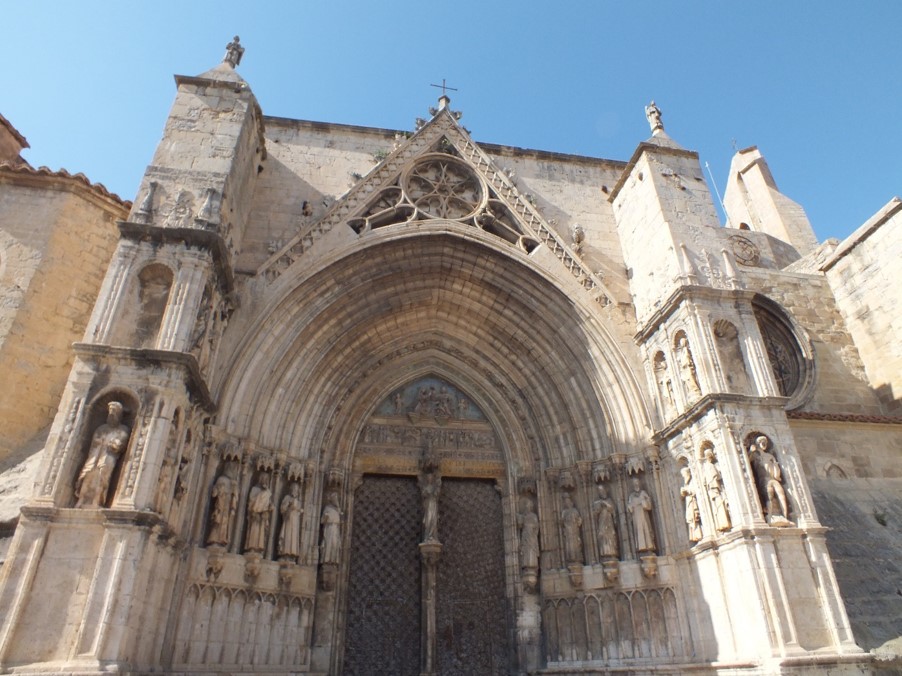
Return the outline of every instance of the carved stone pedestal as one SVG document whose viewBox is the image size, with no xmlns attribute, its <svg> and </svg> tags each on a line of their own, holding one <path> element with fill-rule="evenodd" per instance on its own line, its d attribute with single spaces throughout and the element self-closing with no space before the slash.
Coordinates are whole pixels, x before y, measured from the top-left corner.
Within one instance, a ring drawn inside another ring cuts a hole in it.
<svg viewBox="0 0 902 676">
<path fill-rule="evenodd" d="M 619 577 L 619 561 L 615 558 L 606 558 L 602 563 L 604 574 L 607 581 L 612 584 L 616 583 Z"/>
<path fill-rule="evenodd" d="M 650 578 L 656 578 L 658 566 L 657 563 L 657 556 L 653 553 L 642 553 L 639 558 L 642 572 L 645 577 Z"/>
<path fill-rule="evenodd" d="M 568 567 L 570 581 L 574 588 L 578 589 L 582 587 L 583 579 L 583 568 L 582 564 L 569 564 Z"/>
<path fill-rule="evenodd" d="M 324 591 L 330 592 L 335 590 L 338 573 L 338 565 L 334 563 L 323 563 L 320 568 L 320 588 Z"/>
</svg>

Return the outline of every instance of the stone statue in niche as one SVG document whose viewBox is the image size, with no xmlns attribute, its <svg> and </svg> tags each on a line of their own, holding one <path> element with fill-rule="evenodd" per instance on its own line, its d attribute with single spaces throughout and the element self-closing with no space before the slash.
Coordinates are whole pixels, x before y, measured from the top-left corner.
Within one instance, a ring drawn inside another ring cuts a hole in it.
<svg viewBox="0 0 902 676">
<path fill-rule="evenodd" d="M 563 506 L 561 517 L 564 539 L 563 546 L 565 563 L 570 564 L 583 564 L 583 551 L 581 531 L 582 523 L 582 518 L 579 511 L 574 505 L 570 493 L 565 491 L 562 496 Z"/>
<path fill-rule="evenodd" d="M 711 504 L 716 530 L 723 532 L 731 529 L 732 525 L 728 505 L 724 491 L 722 477 L 715 463 L 715 457 L 713 449 L 709 447 L 704 450 L 704 460 L 702 464 L 702 474 L 705 488 Z"/>
<path fill-rule="evenodd" d="M 529 497 L 524 497 L 522 503 L 523 507 L 518 519 L 520 530 L 520 562 L 525 587 L 527 591 L 535 591 L 536 587 L 539 562 L 539 521 L 535 509 L 534 501 Z"/>
<path fill-rule="evenodd" d="M 211 492 L 212 507 L 210 517 L 210 526 L 206 544 L 226 547 L 229 543 L 233 520 L 237 509 L 238 497 L 238 484 L 235 477 L 237 470 L 234 462 L 228 462 L 225 466 L 223 472 L 216 481 Z"/>
<path fill-rule="evenodd" d="M 94 431 L 89 448 L 87 458 L 75 482 L 76 507 L 102 507 L 106 504 L 113 473 L 127 446 L 130 435 L 130 428 L 122 423 L 123 405 L 118 401 L 112 401 L 107 404 L 107 420 Z"/>
<path fill-rule="evenodd" d="M 609 497 L 604 483 L 597 483 L 597 490 L 598 496 L 592 504 L 592 510 L 595 523 L 599 560 L 619 557 L 619 543 L 616 530 L 616 508 L 614 502 Z"/>
<path fill-rule="evenodd" d="M 671 417 L 675 410 L 675 402 L 673 388 L 673 384 L 668 371 L 666 361 L 663 353 L 658 353 L 655 358 L 654 363 L 654 367 L 655 379 L 658 386 L 659 393 L 662 403 L 663 412 L 665 418 Z"/>
<path fill-rule="evenodd" d="M 402 392 L 399 391 L 394 394 L 393 400 L 394 412 L 397 416 L 403 414 L 404 410 L 404 405 L 403 396 Z"/>
<path fill-rule="evenodd" d="M 651 514 L 653 509 L 652 499 L 642 486 L 639 478 L 634 476 L 631 481 L 632 491 L 628 497 L 627 504 L 627 509 L 630 513 L 632 520 L 637 552 L 654 552 L 656 548 Z"/>
<path fill-rule="evenodd" d="M 247 511 L 247 533 L 245 543 L 245 552 L 261 554 L 265 552 L 268 540 L 272 514 L 274 508 L 269 475 L 265 473 L 261 473 L 258 478 L 257 483 L 251 490 L 248 498 Z"/>
<path fill-rule="evenodd" d="M 789 503 L 783 486 L 782 469 L 774 455 L 769 452 L 770 441 L 766 435 L 758 435 L 748 449 L 755 469 L 759 496 L 767 514 L 767 522 L 771 525 L 780 527 L 792 525 L 788 519 L 789 513 Z"/>
<path fill-rule="evenodd" d="M 423 542 L 438 542 L 438 499 L 441 486 L 441 478 L 436 459 L 428 449 L 421 464 L 421 470 L 418 479 L 423 505 Z"/>
<path fill-rule="evenodd" d="M 322 564 L 338 564 L 340 559 L 340 544 L 341 514 L 338 504 L 338 495 L 334 492 L 330 492 L 327 496 L 321 517 L 322 533 L 321 560 Z"/>
<path fill-rule="evenodd" d="M 692 479 L 690 468 L 684 466 L 680 471 L 683 480 L 683 484 L 680 489 L 680 495 L 684 498 L 685 512 L 685 519 L 688 529 L 688 537 L 690 542 L 698 542 L 702 537 L 702 533 L 699 507 L 694 483 Z"/>
<path fill-rule="evenodd" d="M 685 336 L 681 336 L 678 341 L 677 350 L 677 355 L 681 378 L 686 388 L 689 399 L 696 399 L 701 396 L 701 390 L 699 385 L 696 367 L 693 359 L 688 341 Z"/>
<path fill-rule="evenodd" d="M 299 484 L 295 481 L 290 484 L 288 492 L 283 498 L 279 508 L 282 519 L 282 524 L 278 541 L 278 556 L 284 560 L 296 560 L 300 553 L 300 530 L 302 509 Z"/>
</svg>

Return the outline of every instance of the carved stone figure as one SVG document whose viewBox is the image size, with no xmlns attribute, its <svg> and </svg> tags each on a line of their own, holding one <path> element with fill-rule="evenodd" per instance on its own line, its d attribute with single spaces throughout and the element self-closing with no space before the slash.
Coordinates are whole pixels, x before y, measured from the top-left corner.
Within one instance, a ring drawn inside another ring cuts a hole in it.
<svg viewBox="0 0 902 676">
<path fill-rule="evenodd" d="M 453 413 L 453 398 L 445 386 L 441 387 L 436 399 L 435 410 L 435 416 L 451 417 Z"/>
<path fill-rule="evenodd" d="M 261 553 L 265 552 L 269 536 L 272 512 L 274 508 L 270 486 L 270 478 L 268 474 L 262 473 L 259 477 L 256 485 L 250 491 L 247 508 L 247 521 L 248 525 L 245 546 L 245 552 Z"/>
<path fill-rule="evenodd" d="M 757 454 L 756 466 L 759 486 L 759 493 L 766 510 L 768 523 L 781 526 L 788 524 L 789 508 L 787 497 L 782 482 L 782 470 L 777 460 L 768 450 L 770 441 L 766 435 L 759 435 L 749 449 L 750 454 Z"/>
<path fill-rule="evenodd" d="M 632 477 L 632 490 L 627 501 L 627 510 L 631 513 L 637 552 L 653 552 L 656 548 L 651 515 L 653 507 L 649 494 L 644 490 L 638 477 Z"/>
<path fill-rule="evenodd" d="M 660 109 L 652 99 L 649 105 L 645 107 L 645 113 L 652 132 L 663 131 L 664 127 L 662 120 L 662 114 Z"/>
<path fill-rule="evenodd" d="M 429 389 L 425 387 L 421 387 L 418 392 L 417 403 L 414 409 L 414 413 L 422 415 L 430 414 L 431 395 Z"/>
<path fill-rule="evenodd" d="M 107 406 L 107 420 L 97 428 L 93 434 L 86 460 L 75 482 L 76 507 L 103 507 L 106 503 L 112 475 L 119 460 L 127 446 L 130 434 L 130 428 L 122 423 L 123 405 L 117 401 L 110 401 Z"/>
<path fill-rule="evenodd" d="M 395 393 L 393 400 L 394 410 L 395 414 L 402 414 L 404 411 L 404 407 L 403 396 L 400 391 Z"/>
<path fill-rule="evenodd" d="M 423 505 L 423 542 L 438 542 L 438 498 L 441 486 L 441 478 L 435 465 L 430 462 L 425 462 L 421 473 L 419 477 L 419 481 Z"/>
<path fill-rule="evenodd" d="M 303 511 L 300 498 L 300 485 L 296 482 L 291 482 L 288 494 L 283 497 L 280 507 L 280 512 L 282 519 L 282 524 L 278 541 L 278 555 L 283 558 L 296 559 L 300 552 L 300 525 L 301 515 Z"/>
<path fill-rule="evenodd" d="M 666 361 L 662 352 L 655 356 L 654 367 L 655 379 L 657 384 L 665 418 L 672 416 L 675 410 L 675 404 L 672 381 L 669 375 Z"/>
<path fill-rule="evenodd" d="M 524 497 L 523 504 L 523 510 L 519 516 L 520 534 L 520 556 L 521 568 L 525 571 L 537 571 L 539 562 L 539 521 L 535 509 L 533 499 Z"/>
<path fill-rule="evenodd" d="M 694 399 L 701 396 L 701 391 L 698 380 L 696 368 L 691 353 L 688 341 L 685 336 L 681 336 L 678 342 L 678 347 L 677 352 L 681 378 L 685 386 L 690 399 Z"/>
<path fill-rule="evenodd" d="M 719 531 L 728 531 L 732 526 L 726 497 L 724 493 L 722 477 L 715 464 L 715 458 L 713 449 L 707 447 L 702 465 L 702 474 L 705 488 L 711 505 L 715 523 L 715 528 Z"/>
<path fill-rule="evenodd" d="M 340 559 L 340 542 L 341 514 L 338 504 L 338 497 L 336 493 L 329 492 L 321 515 L 322 537 L 321 562 L 325 564 L 338 564 Z"/>
<path fill-rule="evenodd" d="M 222 473 L 216 481 L 211 492 L 212 507 L 210 517 L 210 526 L 207 544 L 228 547 L 234 516 L 237 509 L 238 497 L 238 484 L 235 478 L 236 468 L 234 463 L 228 462 Z"/>
<path fill-rule="evenodd" d="M 583 552 L 581 531 L 582 523 L 582 518 L 578 510 L 574 505 L 572 498 L 568 492 L 564 492 L 562 498 L 564 506 L 561 515 L 564 539 L 563 546 L 565 563 L 570 564 L 583 564 Z"/>
<path fill-rule="evenodd" d="M 469 411 L 469 402 L 465 397 L 460 397 L 457 401 L 458 418 L 464 419 Z"/>
<path fill-rule="evenodd" d="M 616 508 L 614 503 L 608 496 L 606 487 L 602 482 L 597 485 L 598 496 L 592 506 L 593 515 L 595 522 L 599 559 L 610 557 L 619 558 L 619 543 L 616 530 Z"/>
<path fill-rule="evenodd" d="M 697 542 L 702 539 L 702 534 L 699 505 L 697 499 L 695 486 L 692 480 L 691 471 L 689 467 L 684 467 L 680 470 L 683 480 L 683 484 L 680 489 L 680 495 L 683 497 L 685 506 L 685 519 L 688 529 L 688 534 L 690 542 Z"/>
<path fill-rule="evenodd" d="M 226 48 L 226 52 L 223 58 L 223 62 L 230 64 L 234 68 L 239 65 L 245 50 L 240 44 L 240 38 L 236 35 Z"/>
</svg>

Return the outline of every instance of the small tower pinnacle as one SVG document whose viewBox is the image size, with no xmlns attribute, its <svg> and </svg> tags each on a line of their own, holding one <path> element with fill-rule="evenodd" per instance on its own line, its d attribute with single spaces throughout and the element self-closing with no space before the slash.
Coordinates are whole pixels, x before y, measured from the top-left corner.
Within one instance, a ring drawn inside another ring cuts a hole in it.
<svg viewBox="0 0 902 676">
<path fill-rule="evenodd" d="M 649 105 L 645 107 L 645 113 L 653 135 L 664 133 L 664 126 L 662 120 L 662 114 L 660 109 L 652 99 Z"/>
<path fill-rule="evenodd" d="M 236 35 L 230 43 L 226 47 L 226 52 L 223 58 L 223 62 L 229 64 L 233 68 L 235 68 L 239 65 L 245 50 L 245 48 L 240 45 L 240 38 Z"/>
</svg>

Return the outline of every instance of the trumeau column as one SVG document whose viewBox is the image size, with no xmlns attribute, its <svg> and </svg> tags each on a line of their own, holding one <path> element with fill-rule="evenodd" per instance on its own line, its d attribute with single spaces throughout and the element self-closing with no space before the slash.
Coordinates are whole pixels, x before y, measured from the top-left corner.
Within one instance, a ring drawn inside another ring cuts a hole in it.
<svg viewBox="0 0 902 676">
<path fill-rule="evenodd" d="M 190 342 L 197 325 L 213 325 L 223 299 L 232 292 L 232 263 L 240 245 L 259 163 L 264 155 L 261 113 L 252 93 L 234 69 L 243 50 L 236 40 L 230 44 L 224 63 L 199 77 L 177 77 L 178 93 L 159 145 L 128 220 L 119 224 L 122 238 L 107 272 L 83 342 L 75 344 L 75 360 L 48 440 L 34 498 L 26 505 L 0 581 L 0 670 L 10 664 L 41 672 L 40 663 L 52 662 L 54 671 L 160 670 L 160 654 L 171 652 L 172 645 L 154 651 L 148 642 L 159 641 L 182 601 L 175 597 L 176 585 L 193 559 L 183 553 L 204 526 L 184 517 L 174 524 L 166 521 L 169 504 L 157 500 L 162 465 L 168 461 L 169 482 L 183 477 L 193 491 L 208 492 L 210 476 L 199 477 L 201 435 L 195 435 L 184 467 L 178 446 L 185 429 L 200 430 L 200 418 L 216 408 Z M 180 494 L 184 504 L 199 505 L 201 495 Z M 215 352 L 220 332 L 210 332 L 209 354 Z M 154 594 L 139 593 L 152 580 Z M 209 306 L 204 305 L 205 289 L 210 288 Z"/>
<path fill-rule="evenodd" d="M 659 506 L 670 505 L 678 512 L 665 521 L 662 555 L 675 555 L 686 594 L 700 593 L 707 602 L 696 606 L 696 654 L 709 661 L 747 661 L 778 672 L 775 660 L 856 652 L 832 568 L 784 410 L 786 399 L 779 395 L 752 305 L 754 294 L 745 290 L 741 274 L 726 251 L 728 233 L 720 228 L 695 154 L 683 149 L 664 133 L 659 110 L 654 104 L 647 109 L 654 136 L 638 147 L 611 196 L 639 324 L 635 339 L 649 365 L 651 394 L 660 403 L 663 420 L 652 436 L 661 451 L 660 481 L 656 485 Z M 692 494 L 699 503 L 701 534 L 689 530 L 687 501 Z M 674 410 L 668 412 L 662 385 L 668 378 L 674 382 Z M 748 374 L 749 390 L 730 369 L 744 369 Z M 729 330 L 715 335 L 716 325 Z"/>
</svg>

